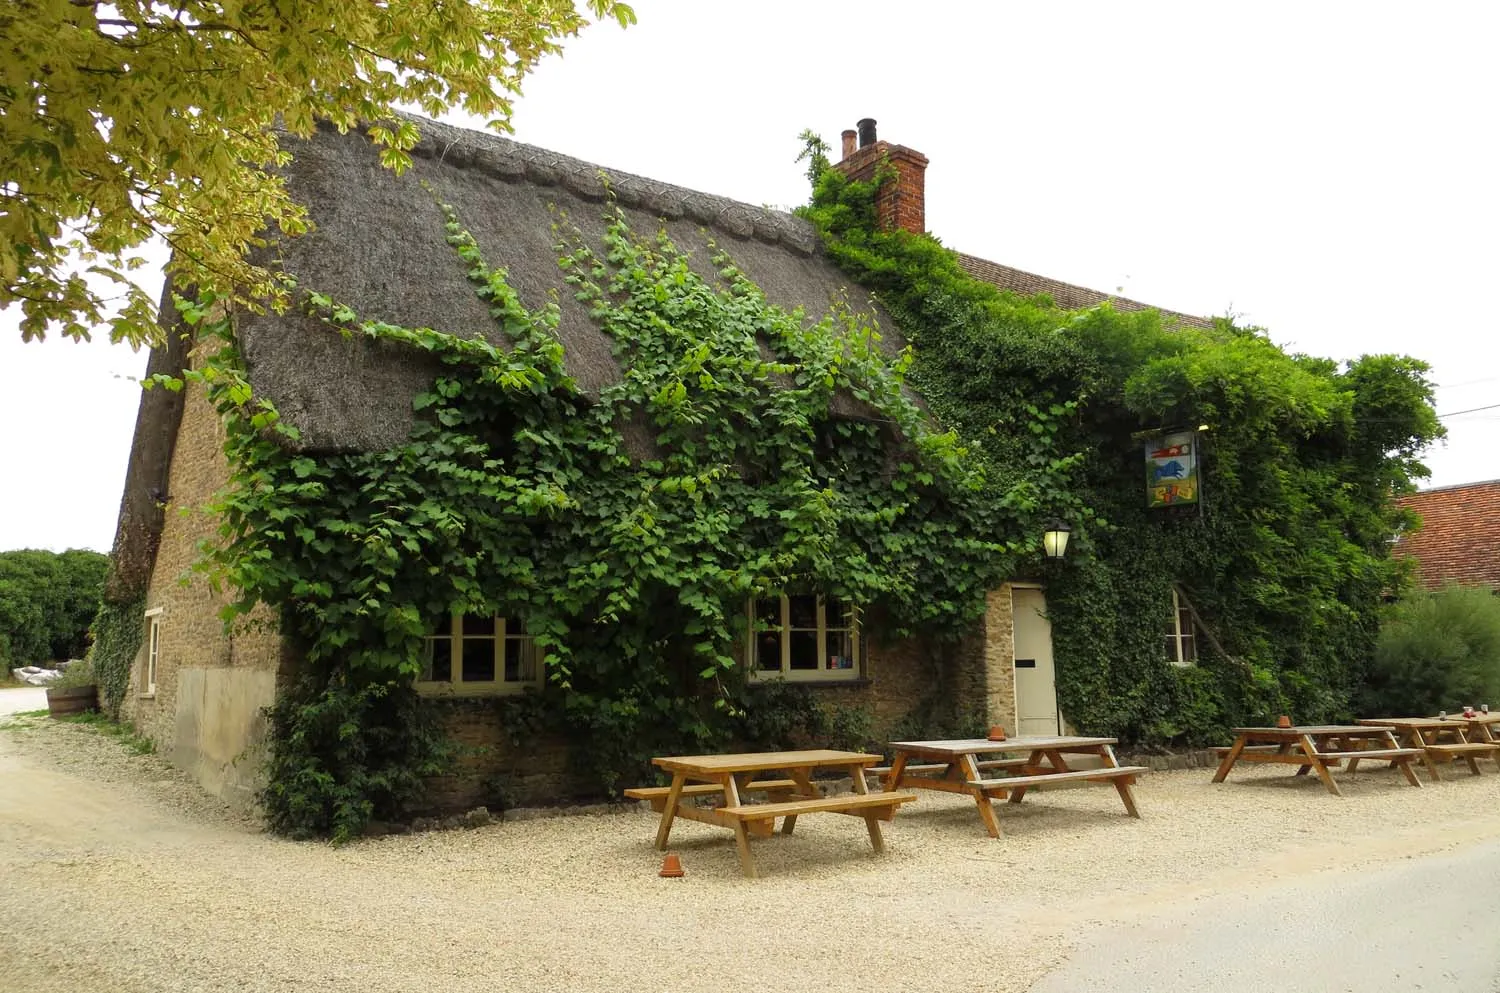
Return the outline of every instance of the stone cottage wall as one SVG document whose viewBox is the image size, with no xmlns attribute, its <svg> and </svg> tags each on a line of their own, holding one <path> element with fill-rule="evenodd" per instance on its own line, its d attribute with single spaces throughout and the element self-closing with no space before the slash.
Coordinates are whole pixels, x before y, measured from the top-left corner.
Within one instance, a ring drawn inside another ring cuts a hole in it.
<svg viewBox="0 0 1500 993">
<path fill-rule="evenodd" d="M 866 709 L 871 716 L 870 735 L 879 744 L 901 735 L 944 733 L 979 733 L 991 723 L 1015 727 L 1014 660 L 1010 586 L 989 594 L 986 617 L 957 643 L 935 643 L 916 638 L 896 639 L 867 634 L 863 678 L 854 683 L 805 683 L 822 706 Z M 445 730 L 460 750 L 454 772 L 431 781 L 423 813 L 447 814 L 483 805 L 489 807 L 549 805 L 594 795 L 592 784 L 569 769 L 568 745 L 565 739 L 551 738 L 516 749 L 502 724 L 497 699 L 435 700 Z M 808 741 L 809 747 L 829 743 Z"/>
<path fill-rule="evenodd" d="M 215 521 L 201 509 L 228 481 L 228 463 L 223 453 L 224 429 L 200 385 L 189 381 L 170 472 L 165 523 L 144 607 L 160 611 L 160 646 L 154 695 L 145 693 L 145 663 L 149 645 L 149 621 L 121 710 L 174 764 L 193 774 L 203 787 L 239 806 L 248 806 L 261 783 L 266 725 L 261 710 L 273 701 L 281 663 L 281 643 L 271 611 L 257 611 L 244 629 L 228 635 L 218 615 L 227 598 L 213 594 L 204 576 L 190 572 L 198 557 L 197 544 L 214 534 Z"/>
<path fill-rule="evenodd" d="M 985 724 L 1018 730 L 1016 715 L 1014 625 L 1012 587 L 1008 583 L 987 595 L 987 608 L 982 627 L 983 653 Z"/>
<path fill-rule="evenodd" d="M 495 812 L 511 806 L 542 806 L 563 803 L 579 797 L 596 798 L 588 783 L 570 771 L 567 740 L 551 737 L 517 747 L 512 744 L 509 730 L 502 724 L 499 698 L 474 698 L 432 702 L 439 712 L 442 726 L 459 752 L 451 773 L 430 779 L 422 807 L 422 813 L 447 814 L 484 806 Z"/>
<path fill-rule="evenodd" d="M 262 710 L 271 704 L 288 663 L 272 612 L 261 610 L 228 634 L 218 616 L 226 597 L 214 595 L 203 576 L 190 570 L 199 557 L 197 545 L 214 535 L 215 521 L 200 509 L 229 481 L 222 425 L 198 384 L 189 382 L 170 475 L 166 520 L 145 606 L 160 611 L 161 639 L 154 695 L 143 692 L 146 638 L 135 662 L 122 712 L 175 764 L 193 774 L 204 788 L 238 805 L 249 805 L 263 781 L 266 725 Z M 985 619 L 960 641 L 940 643 L 867 635 L 863 678 L 854 684 L 814 684 L 815 699 L 829 706 L 865 708 L 870 714 L 870 736 L 879 743 L 899 734 L 978 731 L 988 724 L 1015 725 L 1011 592 L 1007 585 L 989 595 Z M 430 812 L 449 812 L 472 807 L 558 803 L 589 794 L 589 785 L 569 770 L 567 742 L 552 738 L 516 749 L 501 722 L 497 700 L 477 699 L 437 702 L 445 729 L 460 749 L 455 771 L 432 781 L 427 803 Z"/>
<path fill-rule="evenodd" d="M 987 653 L 982 627 L 956 643 L 937 645 L 917 639 L 868 638 L 862 678 L 858 682 L 806 684 L 822 706 L 866 709 L 871 716 L 870 733 L 875 742 L 884 742 L 896 734 L 929 733 L 934 727 L 977 732 L 992 715 L 986 693 L 991 680 L 985 666 L 991 653 L 1010 666 L 1011 651 Z M 485 805 L 493 811 L 503 807 L 555 804 L 597 795 L 593 784 L 570 769 L 568 742 L 554 737 L 515 748 L 501 720 L 500 701 L 493 698 L 433 701 L 445 730 L 459 750 L 454 772 L 431 780 L 422 813 L 447 814 Z M 1005 614 L 1005 633 L 1008 638 L 1009 614 Z M 809 741 L 807 746 L 829 744 Z"/>
<path fill-rule="evenodd" d="M 936 643 L 916 638 L 895 639 L 867 636 L 864 679 L 854 684 L 810 684 L 818 702 L 831 706 L 865 708 L 871 713 L 871 734 L 877 743 L 906 734 L 928 733 L 935 728 L 978 730 L 985 718 L 979 707 L 985 683 L 981 645 L 975 632 L 955 643 Z"/>
<path fill-rule="evenodd" d="M 980 733 L 991 724 L 1015 728 L 1014 646 L 1011 585 L 1007 584 L 988 594 L 985 616 L 957 643 L 934 643 L 916 639 L 890 640 L 871 639 L 867 663 L 868 686 L 830 691 L 848 702 L 861 702 L 873 708 L 875 739 L 887 740 L 892 733 L 921 731 L 921 724 L 955 733 Z"/>
</svg>

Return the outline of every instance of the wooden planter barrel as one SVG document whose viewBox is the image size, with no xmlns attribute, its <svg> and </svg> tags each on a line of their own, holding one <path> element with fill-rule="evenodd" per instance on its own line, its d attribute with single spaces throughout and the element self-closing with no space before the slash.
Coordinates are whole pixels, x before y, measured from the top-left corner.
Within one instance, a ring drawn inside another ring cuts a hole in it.
<svg viewBox="0 0 1500 993">
<path fill-rule="evenodd" d="M 88 684 L 80 686 L 63 688 L 48 688 L 46 692 L 49 714 L 54 719 L 97 710 L 97 684 Z"/>
</svg>

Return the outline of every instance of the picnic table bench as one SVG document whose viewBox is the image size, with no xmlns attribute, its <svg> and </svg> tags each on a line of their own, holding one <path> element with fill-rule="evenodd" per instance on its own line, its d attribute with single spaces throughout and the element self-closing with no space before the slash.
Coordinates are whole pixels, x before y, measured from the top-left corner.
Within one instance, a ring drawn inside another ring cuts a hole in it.
<svg viewBox="0 0 1500 993">
<path fill-rule="evenodd" d="M 1465 729 L 1465 740 L 1470 743 L 1500 744 L 1500 734 L 1496 734 L 1496 728 L 1500 726 L 1500 712 L 1481 711 L 1465 716 L 1463 712 L 1454 713 L 1447 716 L 1447 720 L 1462 722 Z M 1500 764 L 1500 754 L 1495 758 Z"/>
<path fill-rule="evenodd" d="M 775 801 L 789 795 L 794 795 L 799 788 L 795 780 L 787 779 L 772 780 L 752 780 L 736 784 L 740 793 L 765 792 Z M 628 788 L 622 792 L 628 798 L 647 801 L 658 814 L 663 811 L 671 791 L 670 786 Z M 722 796 L 724 792 L 722 785 L 715 783 L 686 783 L 679 792 L 679 797 L 691 797 L 716 795 Z"/>
<path fill-rule="evenodd" d="M 991 800 L 1006 799 L 1011 803 L 1020 803 L 1029 789 L 1072 783 L 1114 785 L 1130 817 L 1140 817 L 1131 788 L 1139 774 L 1149 771 L 1144 767 L 1119 765 L 1112 748 L 1117 739 L 1068 736 L 1033 736 L 999 740 L 967 739 L 889 743 L 895 758 L 890 766 L 880 770 L 885 791 L 907 788 L 960 793 L 973 797 L 986 830 L 992 839 L 1000 837 L 1000 827 Z M 1075 770 L 1068 765 L 1067 754 L 1097 757 L 1104 765 L 1100 768 Z M 1027 757 L 980 759 L 981 755 L 1000 755 L 1023 752 Z M 998 772 L 1015 775 L 985 775 Z"/>
<path fill-rule="evenodd" d="M 976 767 L 982 771 L 1001 769 L 1014 769 L 1026 766 L 1029 760 L 1022 758 L 981 760 L 975 762 Z M 949 769 L 950 763 L 923 763 L 919 764 L 907 763 L 904 768 L 904 773 L 911 774 L 942 773 Z M 892 766 L 873 767 L 868 771 L 878 776 L 882 783 L 889 779 L 892 771 Z"/>
<path fill-rule="evenodd" d="M 1223 756 L 1212 781 L 1222 783 L 1238 762 L 1291 764 L 1298 766 L 1298 777 L 1314 770 L 1327 790 L 1338 797 L 1343 795 L 1330 771 L 1347 761 L 1349 773 L 1355 772 L 1360 761 L 1383 759 L 1400 768 L 1411 786 L 1422 786 L 1410 764 L 1423 754 L 1422 749 L 1401 747 L 1396 740 L 1393 726 L 1382 725 L 1337 725 L 1243 728 L 1234 728 L 1235 740 L 1231 746 L 1214 750 Z"/>
<path fill-rule="evenodd" d="M 748 837 L 773 835 L 777 817 L 782 819 L 782 834 L 791 835 L 799 816 L 821 813 L 836 813 L 863 818 L 873 850 L 879 853 L 885 850 L 878 822 L 891 820 L 901 805 L 918 799 L 912 793 L 869 793 L 863 771 L 881 760 L 877 755 L 830 750 L 804 750 L 800 751 L 659 757 L 652 762 L 673 776 L 671 786 L 626 789 L 625 796 L 649 802 L 661 815 L 656 842 L 657 848 L 665 850 L 674 820 L 684 818 L 731 829 L 734 833 L 742 870 L 748 878 L 758 875 Z M 841 770 L 851 777 L 854 793 L 825 796 L 811 780 L 812 771 L 819 768 Z M 743 803 L 744 793 L 765 793 L 770 803 Z M 691 801 L 694 797 L 714 797 L 723 802 L 711 807 L 695 806 Z M 765 779 L 762 774 L 780 772 L 787 778 Z"/>
</svg>

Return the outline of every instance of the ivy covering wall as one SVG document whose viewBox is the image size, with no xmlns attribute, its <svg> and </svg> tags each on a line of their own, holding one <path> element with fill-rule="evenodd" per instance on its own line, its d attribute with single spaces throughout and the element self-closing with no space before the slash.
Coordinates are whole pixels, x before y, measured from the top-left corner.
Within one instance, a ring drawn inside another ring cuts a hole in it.
<svg viewBox="0 0 1500 993">
<path fill-rule="evenodd" d="M 144 595 L 123 603 L 101 602 L 92 626 L 94 641 L 90 654 L 103 708 L 113 718 L 117 718 L 129 687 L 130 672 L 143 640 L 145 632 L 144 613 L 146 600 Z"/>
<path fill-rule="evenodd" d="M 1045 573 L 1061 710 L 1078 729 L 1144 744 L 1221 742 L 1226 726 L 1288 713 L 1307 723 L 1347 717 L 1371 655 L 1380 599 L 1403 588 L 1403 569 L 1389 556 L 1389 540 L 1404 515 L 1391 501 L 1424 472 L 1416 455 L 1440 434 L 1425 363 L 1402 356 L 1365 356 L 1346 364 L 1282 351 L 1260 330 L 1222 321 L 1211 331 L 1166 324 L 1156 312 L 1120 312 L 1107 305 L 1067 312 L 1044 297 L 1022 298 L 967 276 L 951 253 L 930 237 L 878 230 L 874 197 L 880 181 L 852 182 L 827 162 L 824 145 L 806 134 L 812 204 L 801 211 L 821 229 L 829 252 L 851 278 L 876 291 L 893 313 L 916 355 L 908 377 L 939 419 L 974 450 L 991 505 L 1009 513 L 1016 527 L 1038 532 L 1046 518 L 1060 512 L 1075 530 L 1066 563 Z M 1146 509 L 1143 435 L 1156 430 L 1200 427 L 1204 501 L 1196 508 Z M 1164 647 L 1174 583 L 1196 608 L 1212 637 L 1199 639 L 1200 663 L 1188 669 L 1169 665 Z"/>
<path fill-rule="evenodd" d="M 421 349 L 441 360 L 445 371 L 415 402 L 419 421 L 406 444 L 381 452 L 314 455 L 296 450 L 296 431 L 246 382 L 230 324 L 209 301 L 182 305 L 187 319 L 222 346 L 199 374 L 226 423 L 233 484 L 214 508 L 224 524 L 210 561 L 239 596 L 230 617 L 263 602 L 283 605 L 282 629 L 302 658 L 298 682 L 282 692 L 272 712 L 270 782 L 263 799 L 273 828 L 291 834 L 349 836 L 369 818 L 396 818 L 446 757 L 434 710 L 415 693 L 424 636 L 450 612 L 521 617 L 548 657 L 545 689 L 507 703 L 510 724 L 564 732 L 602 789 L 648 776 L 651 755 L 711 750 L 752 728 L 780 736 L 787 721 L 762 712 L 745 720 L 747 680 L 732 648 L 744 633 L 747 597 L 812 590 L 859 604 L 887 630 L 954 639 L 969 628 L 1018 549 L 984 498 L 985 482 L 953 435 L 939 430 L 902 389 L 909 356 L 887 357 L 866 319 L 842 310 L 815 324 L 775 307 L 721 254 L 716 285 L 701 277 L 665 235 L 638 235 L 614 212 L 600 245 L 566 232 L 557 252 L 567 281 L 613 341 L 623 378 L 597 397 L 586 397 L 566 372 L 555 307 L 529 312 L 448 209 L 448 238 L 510 345 L 499 349 L 484 340 L 363 320 L 354 309 L 309 289 L 305 303 L 331 330 Z"/>
</svg>

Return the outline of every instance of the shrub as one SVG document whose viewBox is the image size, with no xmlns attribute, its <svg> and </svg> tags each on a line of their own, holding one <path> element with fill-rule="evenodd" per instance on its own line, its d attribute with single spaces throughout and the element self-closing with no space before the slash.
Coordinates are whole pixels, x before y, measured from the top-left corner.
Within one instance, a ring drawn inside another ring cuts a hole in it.
<svg viewBox="0 0 1500 993">
<path fill-rule="evenodd" d="M 96 679 L 92 660 L 87 658 L 72 661 L 63 672 L 61 676 L 48 685 L 54 688 L 72 688 L 96 684 Z"/>
<path fill-rule="evenodd" d="M 1391 606 L 1383 619 L 1374 659 L 1365 693 L 1363 711 L 1372 716 L 1430 715 L 1442 710 L 1500 700 L 1500 599 L 1486 589 L 1454 586 L 1435 593 L 1414 595 Z"/>
</svg>

